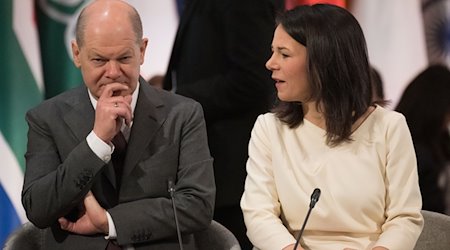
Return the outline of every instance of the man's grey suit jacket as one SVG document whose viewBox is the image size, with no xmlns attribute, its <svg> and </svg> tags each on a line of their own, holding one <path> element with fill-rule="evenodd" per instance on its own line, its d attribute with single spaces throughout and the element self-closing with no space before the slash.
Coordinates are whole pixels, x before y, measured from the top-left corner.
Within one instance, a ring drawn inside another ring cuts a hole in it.
<svg viewBox="0 0 450 250">
<path fill-rule="evenodd" d="M 207 143 L 205 124 L 201 107 L 196 101 L 150 87 L 144 80 L 140 78 L 140 88 L 125 160 L 121 187 L 117 191 L 112 163 L 106 163 L 97 157 L 87 144 L 86 137 L 92 130 L 96 113 L 92 106 L 85 86 L 76 88 L 46 101 L 28 112 L 26 118 L 29 125 L 25 180 L 22 195 L 22 201 L 29 220 L 40 228 L 46 228 L 45 249 L 105 249 L 106 242 L 103 235 L 85 236 L 72 234 L 60 229 L 57 218 L 64 216 L 72 220 L 76 219 L 80 211 L 84 196 L 91 189 L 99 202 L 111 215 L 117 230 L 117 242 L 122 245 L 133 244 L 136 249 L 178 249 L 172 204 L 168 192 L 168 179 L 176 181 L 175 201 L 177 205 L 180 228 L 184 236 L 185 249 L 193 249 L 192 232 L 198 231 L 208 226 L 212 218 L 215 195 L 215 187 L 212 162 Z"/>
</svg>

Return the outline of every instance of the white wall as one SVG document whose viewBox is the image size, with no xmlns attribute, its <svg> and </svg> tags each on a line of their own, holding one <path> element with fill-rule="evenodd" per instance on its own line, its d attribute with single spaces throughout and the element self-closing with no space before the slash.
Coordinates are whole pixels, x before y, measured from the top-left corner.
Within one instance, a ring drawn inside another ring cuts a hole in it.
<svg viewBox="0 0 450 250">
<path fill-rule="evenodd" d="M 128 0 L 138 11 L 142 19 L 144 31 L 144 37 L 149 38 L 149 43 L 146 52 L 145 60 L 142 66 L 141 71 L 142 76 L 147 79 L 157 74 L 165 74 L 170 57 L 173 43 L 178 25 L 178 15 L 175 0 Z"/>
</svg>

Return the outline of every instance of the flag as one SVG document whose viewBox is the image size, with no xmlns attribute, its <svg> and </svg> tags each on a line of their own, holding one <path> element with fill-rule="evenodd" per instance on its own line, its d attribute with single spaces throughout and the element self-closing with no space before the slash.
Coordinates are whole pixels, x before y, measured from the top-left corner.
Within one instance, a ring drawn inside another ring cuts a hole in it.
<svg viewBox="0 0 450 250">
<path fill-rule="evenodd" d="M 0 184 L 0 246 L 3 246 L 6 239 L 11 232 L 27 221 L 25 213 L 21 203 L 21 192 L 23 183 L 24 155 L 26 148 L 27 125 L 24 118 L 27 110 L 36 105 L 42 100 L 43 96 L 42 76 L 36 26 L 34 20 L 34 6 L 32 1 L 14 0 L 2 0 L 0 4 L 0 32 L 2 36 L 0 51 L 0 74 L 3 78 L 0 82 Z"/>
<path fill-rule="evenodd" d="M 77 18 L 82 8 L 91 1 L 86 0 L 68 1 L 34 0 L 1 0 L 0 5 L 0 31 L 2 35 L 0 51 L 0 73 L 2 77 L 0 84 L 0 230 L 0 246 L 2 247 L 8 235 L 22 224 L 27 221 L 25 213 L 21 203 L 21 195 L 25 165 L 24 155 L 26 150 L 27 132 L 28 128 L 25 119 L 25 112 L 45 99 L 52 97 L 68 89 L 82 84 L 81 72 L 73 65 L 70 43 L 75 37 L 75 27 Z M 172 42 L 175 34 L 178 21 L 176 14 L 175 2 L 168 4 L 158 1 L 152 1 L 150 5 L 145 1 L 131 1 L 142 15 L 144 26 L 144 33 L 153 34 L 157 43 L 152 54 L 156 53 L 157 57 L 152 58 L 150 67 L 144 65 L 143 73 L 166 69 L 167 65 L 161 63 L 161 58 L 168 61 Z M 170 21 L 164 20 L 165 26 L 161 29 L 160 18 L 156 13 L 165 13 L 165 18 L 170 17 Z M 161 51 L 166 53 L 162 55 L 157 54 Z M 150 12 L 152 15 L 143 15 Z"/>
<path fill-rule="evenodd" d="M 444 0 L 440 1 L 432 0 L 422 0 L 422 7 L 424 22 L 425 35 L 426 39 L 428 60 L 430 64 L 442 64 L 450 66 L 450 0 Z"/>
<path fill-rule="evenodd" d="M 386 99 L 391 100 L 391 107 L 395 107 L 405 87 L 423 70 L 428 66 L 425 37 L 422 13 L 420 0 L 400 0 L 396 1 L 388 0 L 357 0 L 348 4 L 350 10 L 355 16 L 361 25 L 364 32 L 367 43 L 370 63 L 379 71 L 383 81 L 384 91 L 386 95 Z"/>
<path fill-rule="evenodd" d="M 67 1 L 35 0 L 37 8 L 37 19 L 40 42 L 45 88 L 45 97 L 50 98 L 69 89 L 82 84 L 82 79 L 80 70 L 76 68 L 72 61 L 71 42 L 75 37 L 75 27 L 77 18 L 81 9 L 90 1 L 77 0 L 79 1 Z"/>
</svg>

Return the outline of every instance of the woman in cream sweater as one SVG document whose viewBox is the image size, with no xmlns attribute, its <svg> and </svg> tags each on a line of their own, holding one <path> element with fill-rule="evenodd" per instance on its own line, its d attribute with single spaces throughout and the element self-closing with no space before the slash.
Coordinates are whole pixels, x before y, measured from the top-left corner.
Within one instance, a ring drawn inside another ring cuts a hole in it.
<svg viewBox="0 0 450 250">
<path fill-rule="evenodd" d="M 256 121 L 251 136 L 245 188 L 241 203 L 249 239 L 257 249 L 280 250 L 294 249 L 296 239 L 309 208 L 311 194 L 315 188 L 320 188 L 322 194 L 310 216 L 303 233 L 298 249 L 328 250 L 353 249 L 372 249 L 409 250 L 413 248 L 422 229 L 421 202 L 414 149 L 409 131 L 403 116 L 371 101 L 372 91 L 367 51 L 363 33 L 356 19 L 347 10 L 331 5 L 298 6 L 280 16 L 272 44 L 273 54 L 265 65 L 271 71 L 277 90 L 278 102 L 272 113 L 261 115 Z"/>
</svg>

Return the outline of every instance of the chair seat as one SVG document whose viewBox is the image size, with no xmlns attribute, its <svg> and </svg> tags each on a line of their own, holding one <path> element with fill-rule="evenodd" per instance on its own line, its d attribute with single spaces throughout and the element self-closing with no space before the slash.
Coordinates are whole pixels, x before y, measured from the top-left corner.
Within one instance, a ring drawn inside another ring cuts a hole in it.
<svg viewBox="0 0 450 250">
<path fill-rule="evenodd" d="M 424 218 L 424 227 L 414 249 L 415 250 L 443 250 L 450 249 L 450 216 L 430 211 L 422 210 L 422 214 Z"/>
<path fill-rule="evenodd" d="M 195 233 L 194 236 L 198 250 L 241 250 L 238 240 L 235 237 L 229 230 L 219 223 L 215 221 L 212 221 L 210 226 L 205 230 Z M 27 222 L 19 229 L 14 232 L 9 236 L 3 249 L 6 250 L 39 250 L 43 248 L 43 231 L 35 226 L 31 223 Z"/>
<path fill-rule="evenodd" d="M 241 250 L 239 243 L 235 236 L 229 230 L 219 223 L 213 220 L 210 226 L 205 230 L 194 234 L 195 241 L 197 246 L 199 250 Z"/>
<path fill-rule="evenodd" d="M 3 250 L 38 250 L 42 249 L 43 239 L 43 230 L 36 227 L 31 223 L 27 222 L 22 225 L 22 227 L 13 232 L 7 239 Z"/>
</svg>

